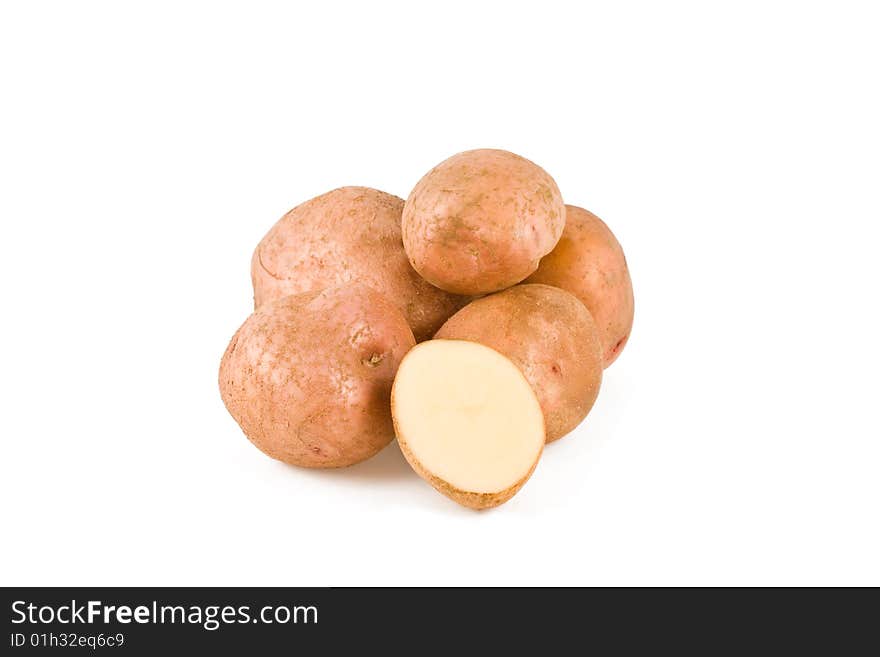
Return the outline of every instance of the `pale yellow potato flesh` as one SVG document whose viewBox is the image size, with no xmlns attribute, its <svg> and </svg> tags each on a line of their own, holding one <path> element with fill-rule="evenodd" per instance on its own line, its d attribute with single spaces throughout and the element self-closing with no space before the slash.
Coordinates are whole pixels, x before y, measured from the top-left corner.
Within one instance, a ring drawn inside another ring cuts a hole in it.
<svg viewBox="0 0 880 657">
<path fill-rule="evenodd" d="M 516 365 L 495 350 L 473 342 L 454 340 L 429 340 L 412 349 L 401 363 L 392 391 L 392 413 L 399 442 L 403 453 L 415 470 L 438 490 L 459 503 L 474 508 L 486 508 L 499 505 L 512 497 L 530 476 L 540 457 L 545 440 L 544 418 L 535 393 Z"/>
</svg>

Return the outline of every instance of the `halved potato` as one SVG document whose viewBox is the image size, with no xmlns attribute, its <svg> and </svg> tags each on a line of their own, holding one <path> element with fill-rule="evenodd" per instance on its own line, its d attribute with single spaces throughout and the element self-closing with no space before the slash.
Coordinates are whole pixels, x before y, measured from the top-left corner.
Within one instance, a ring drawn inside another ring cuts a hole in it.
<svg viewBox="0 0 880 657">
<path fill-rule="evenodd" d="M 544 417 L 534 391 L 515 364 L 495 350 L 473 342 L 457 340 L 429 340 L 410 350 L 401 363 L 392 390 L 392 413 L 395 429 L 402 452 L 415 471 L 439 491 L 464 506 L 479 509 L 497 506 L 509 500 L 523 485 L 533 472 L 541 455 L 545 439 Z"/>
</svg>

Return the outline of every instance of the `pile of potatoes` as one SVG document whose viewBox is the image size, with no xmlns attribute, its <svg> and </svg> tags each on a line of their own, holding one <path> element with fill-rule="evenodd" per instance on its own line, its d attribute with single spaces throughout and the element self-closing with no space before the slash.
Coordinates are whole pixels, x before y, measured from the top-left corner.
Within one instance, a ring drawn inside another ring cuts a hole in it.
<svg viewBox="0 0 880 657">
<path fill-rule="evenodd" d="M 437 165 L 420 179 L 406 200 L 371 188 L 343 187 L 303 203 L 282 217 L 255 248 L 251 265 L 255 311 L 235 333 L 221 360 L 219 382 L 223 401 L 250 441 L 269 456 L 294 465 L 313 468 L 346 467 L 374 456 L 395 437 L 413 470 L 450 499 L 472 508 L 494 507 L 510 499 L 533 473 L 546 443 L 567 435 L 588 415 L 599 393 L 603 372 L 620 354 L 630 336 L 634 307 L 632 286 L 623 250 L 607 226 L 588 210 L 564 204 L 558 186 L 546 171 L 523 157 L 502 150 L 482 149 L 460 153 Z"/>
</svg>

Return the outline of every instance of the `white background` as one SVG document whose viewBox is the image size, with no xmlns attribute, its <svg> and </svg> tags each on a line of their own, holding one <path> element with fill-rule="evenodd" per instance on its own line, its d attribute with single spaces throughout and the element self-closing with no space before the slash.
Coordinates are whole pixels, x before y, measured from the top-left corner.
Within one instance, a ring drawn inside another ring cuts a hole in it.
<svg viewBox="0 0 880 657">
<path fill-rule="evenodd" d="M 0 10 L 0 265 L 3 302 L 0 392 L 2 416 L 0 583 L 8 585 L 880 584 L 878 373 L 878 248 L 880 212 L 880 24 L 871 3 L 604 3 L 540 3 L 190 3 L 6 2 Z M 343 471 L 305 471 L 273 462 L 250 445 L 221 404 L 215 376 L 226 342 L 251 309 L 249 258 L 261 235 L 291 206 L 340 185 L 370 185 L 404 197 L 424 171 L 451 154 L 475 147 L 503 147 L 535 160 L 555 176 L 567 201 L 589 208 L 608 221 L 626 250 L 635 284 L 636 319 L 631 341 L 606 376 L 596 408 L 578 431 L 548 448 L 533 478 L 511 503 L 483 514 L 460 508 L 414 476 L 393 444 L 373 460 Z"/>
</svg>

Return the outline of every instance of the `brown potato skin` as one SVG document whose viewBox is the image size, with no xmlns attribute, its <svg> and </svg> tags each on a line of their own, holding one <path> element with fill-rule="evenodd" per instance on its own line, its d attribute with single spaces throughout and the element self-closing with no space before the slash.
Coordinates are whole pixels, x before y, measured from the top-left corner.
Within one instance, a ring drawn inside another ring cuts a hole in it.
<svg viewBox="0 0 880 657">
<path fill-rule="evenodd" d="M 595 324 L 589 312 L 577 298 L 564 290 L 546 285 L 524 284 L 472 302 L 448 320 L 438 332 L 435 338 L 468 340 L 489 346 L 507 357 L 518 366 L 534 390 L 544 413 L 547 443 L 557 440 L 571 431 L 586 417 L 598 396 L 603 370 L 601 343 Z"/>
<path fill-rule="evenodd" d="M 278 298 L 352 282 L 363 283 L 383 294 L 403 311 L 417 340 L 428 339 L 445 320 L 466 303 L 467 299 L 440 290 L 420 277 L 411 266 L 403 248 L 401 233 L 401 218 L 404 201 L 398 197 L 367 187 L 343 187 L 314 198 L 289 211 L 272 228 L 255 249 L 251 265 L 255 307 Z"/>
<path fill-rule="evenodd" d="M 552 250 L 561 236 L 565 219 L 564 203 L 555 181 L 540 167 L 527 159 L 503 150 L 480 149 L 460 153 L 437 165 L 418 182 L 407 199 L 403 212 L 403 243 L 411 264 L 427 281 L 440 288 L 460 295 L 476 295 L 494 292 L 517 284 L 536 270 L 540 259 Z"/>
<path fill-rule="evenodd" d="M 631 333 L 634 314 L 634 301 L 632 284 L 625 256 L 619 243 L 607 225 L 595 215 L 580 207 L 567 205 L 566 222 L 562 237 L 554 250 L 542 259 L 537 271 L 528 278 L 525 282 L 552 285 L 567 290 L 580 299 L 593 315 L 602 341 L 605 367 L 610 366 L 621 353 Z"/>
<path fill-rule="evenodd" d="M 219 382 L 223 401 L 250 441 L 269 456 L 293 465 L 312 468 L 331 468 L 351 465 L 371 457 L 388 444 L 394 435 L 390 409 L 390 392 L 398 366 L 415 341 L 403 315 L 383 295 L 363 285 L 356 284 L 291 296 L 261 305 L 235 333 L 220 363 Z"/>
</svg>

